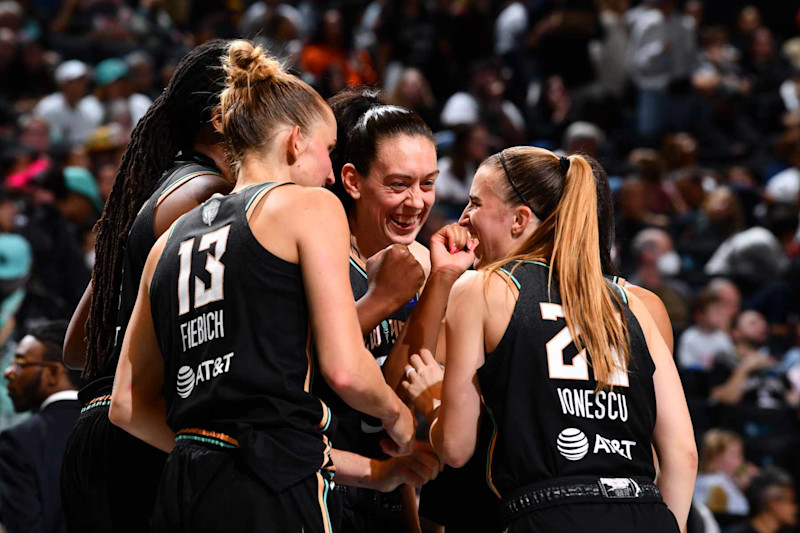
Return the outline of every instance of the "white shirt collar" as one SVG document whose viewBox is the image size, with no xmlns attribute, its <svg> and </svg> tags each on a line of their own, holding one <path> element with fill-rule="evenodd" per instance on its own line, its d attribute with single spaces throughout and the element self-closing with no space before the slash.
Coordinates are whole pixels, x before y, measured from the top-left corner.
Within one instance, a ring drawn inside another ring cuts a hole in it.
<svg viewBox="0 0 800 533">
<path fill-rule="evenodd" d="M 51 395 L 44 400 L 39 408 L 40 411 L 47 407 L 49 405 L 53 403 L 58 401 L 69 400 L 78 400 L 78 390 L 63 390 L 55 393 Z"/>
</svg>

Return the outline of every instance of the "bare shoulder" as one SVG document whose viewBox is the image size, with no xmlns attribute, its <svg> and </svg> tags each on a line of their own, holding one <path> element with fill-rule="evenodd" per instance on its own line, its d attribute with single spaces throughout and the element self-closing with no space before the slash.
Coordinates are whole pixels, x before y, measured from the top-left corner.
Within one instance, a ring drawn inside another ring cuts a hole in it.
<svg viewBox="0 0 800 533">
<path fill-rule="evenodd" d="M 479 271 L 467 271 L 459 277 L 459 278 L 453 285 L 450 295 L 451 303 L 474 296 L 480 289 L 481 291 L 486 277 L 484 273 Z"/>
<path fill-rule="evenodd" d="M 180 189 L 184 191 L 195 200 L 198 204 L 203 202 L 215 194 L 227 194 L 233 189 L 233 184 L 226 180 L 222 175 L 208 173 L 210 174 L 202 174 L 188 181 Z"/>
<path fill-rule="evenodd" d="M 298 224 L 302 224 L 321 219 L 334 214 L 344 216 L 344 209 L 341 203 L 335 195 L 326 189 L 318 187 L 287 186 L 277 188 L 269 193 L 269 209 L 276 212 L 290 211 Z"/>
<path fill-rule="evenodd" d="M 414 241 L 408 246 L 409 250 L 422 267 L 425 272 L 426 278 L 430 274 L 431 266 L 430 253 L 427 247 L 417 241 Z"/>
<path fill-rule="evenodd" d="M 665 306 L 658 296 L 649 290 L 626 281 L 624 288 L 628 293 L 638 299 L 650 315 L 669 349 L 673 350 L 673 337 L 671 321 Z"/>
</svg>

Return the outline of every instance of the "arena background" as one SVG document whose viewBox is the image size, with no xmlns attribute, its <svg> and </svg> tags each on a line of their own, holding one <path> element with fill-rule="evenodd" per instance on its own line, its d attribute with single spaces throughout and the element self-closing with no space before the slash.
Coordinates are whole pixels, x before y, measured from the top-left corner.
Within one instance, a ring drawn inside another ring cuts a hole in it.
<svg viewBox="0 0 800 533">
<path fill-rule="evenodd" d="M 792 1 L 694 0 L 682 1 L 572 0 L 489 1 L 485 0 L 323 1 L 175 0 L 1 0 L 0 9 L 0 281 L 3 369 L 9 364 L 16 343 L 28 329 L 47 319 L 69 318 L 88 281 L 93 260 L 94 225 L 111 188 L 120 157 L 134 125 L 166 84 L 177 62 L 192 46 L 213 38 L 251 37 L 281 57 L 326 97 L 349 85 L 382 86 L 387 101 L 416 110 L 436 132 L 441 174 L 437 183 L 437 205 L 419 239 L 460 215 L 477 164 L 490 153 L 511 145 L 530 144 L 569 153 L 580 151 L 597 157 L 610 174 L 616 202 L 616 260 L 622 275 L 662 297 L 675 331 L 675 356 L 684 382 L 702 458 L 696 499 L 710 509 L 703 530 L 696 520 L 689 531 L 712 531 L 746 522 L 748 484 L 758 470 L 778 466 L 800 481 L 797 413 L 800 402 L 800 241 L 797 236 L 800 183 L 800 6 Z M 0 392 L 0 429 L 8 428 L 27 415 L 15 413 L 3 383 Z M 0 484 L 8 463 L 0 460 Z"/>
</svg>

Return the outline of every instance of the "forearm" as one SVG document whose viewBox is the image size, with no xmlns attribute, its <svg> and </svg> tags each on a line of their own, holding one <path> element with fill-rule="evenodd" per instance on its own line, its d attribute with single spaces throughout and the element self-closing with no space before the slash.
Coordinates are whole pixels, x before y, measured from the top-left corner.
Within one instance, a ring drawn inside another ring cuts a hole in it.
<svg viewBox="0 0 800 533">
<path fill-rule="evenodd" d="M 691 504 L 697 469 L 697 457 L 696 452 L 692 455 L 689 451 L 685 457 L 667 457 L 659 458 L 660 472 L 657 484 L 666 505 L 675 516 L 681 531 L 685 528 Z"/>
<path fill-rule="evenodd" d="M 112 396 L 112 402 L 109 413 L 110 421 L 135 437 L 165 452 L 169 453 L 174 446 L 175 434 L 166 422 L 166 408 L 163 396 L 152 402 L 136 402 L 132 399 L 125 399 L 115 392 Z"/>
<path fill-rule="evenodd" d="M 386 492 L 385 474 L 384 461 L 367 457 L 343 450 L 333 449 L 330 453 L 336 468 L 334 478 L 337 484 L 349 486 L 360 487 Z M 387 489 L 392 491 L 394 486 Z"/>
<path fill-rule="evenodd" d="M 367 335 L 379 325 L 381 321 L 398 309 L 384 299 L 377 297 L 369 292 L 356 302 L 356 308 L 362 335 Z"/>
<path fill-rule="evenodd" d="M 710 396 L 721 403 L 728 404 L 735 404 L 740 402 L 744 392 L 744 384 L 748 376 L 748 372 L 741 368 L 737 368 L 728 380 L 723 384 L 712 389 Z"/>
<path fill-rule="evenodd" d="M 341 361 L 352 363 L 350 367 L 338 367 L 328 372 L 323 366 L 323 374 L 331 387 L 337 395 L 351 407 L 361 412 L 383 420 L 393 420 L 397 418 L 404 406 L 392 389 L 385 382 L 379 366 L 373 361 L 365 357 L 358 357 L 356 361 Z"/>
<path fill-rule="evenodd" d="M 403 379 L 403 371 L 408 362 L 410 355 L 419 352 L 423 347 L 435 353 L 439 338 L 442 321 L 445 315 L 450 291 L 458 276 L 448 273 L 434 271 L 431 275 L 421 296 L 401 334 L 395 343 L 389 355 L 382 368 L 386 382 L 395 390 Z"/>
</svg>

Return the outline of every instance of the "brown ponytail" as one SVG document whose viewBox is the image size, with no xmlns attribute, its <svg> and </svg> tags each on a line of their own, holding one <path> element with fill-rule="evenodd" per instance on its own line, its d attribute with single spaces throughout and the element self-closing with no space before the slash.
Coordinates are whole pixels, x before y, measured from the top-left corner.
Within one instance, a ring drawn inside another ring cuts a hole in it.
<svg viewBox="0 0 800 533">
<path fill-rule="evenodd" d="M 550 280 L 556 278 L 567 325 L 573 333 L 574 342 L 579 351 L 585 348 L 599 389 L 611 385 L 612 377 L 618 372 L 626 372 L 630 349 L 627 334 L 627 325 L 620 311 L 622 304 L 603 276 L 600 246 L 601 229 L 598 220 L 598 200 L 596 178 L 589 161 L 580 155 L 570 155 L 568 168 L 554 153 L 538 148 L 519 147 L 502 151 L 509 178 L 498 179 L 501 196 L 510 206 L 522 205 L 524 200 L 542 219 L 539 226 L 513 256 L 489 265 L 484 269 L 491 273 L 510 261 L 519 260 L 543 259 L 550 264 Z M 483 163 L 494 166 L 497 172 L 505 173 L 498 156 L 492 156 Z"/>
</svg>

